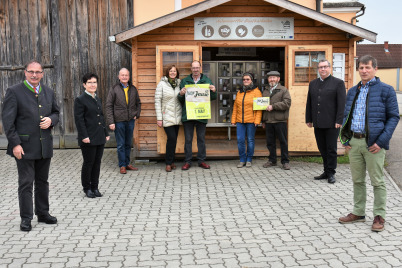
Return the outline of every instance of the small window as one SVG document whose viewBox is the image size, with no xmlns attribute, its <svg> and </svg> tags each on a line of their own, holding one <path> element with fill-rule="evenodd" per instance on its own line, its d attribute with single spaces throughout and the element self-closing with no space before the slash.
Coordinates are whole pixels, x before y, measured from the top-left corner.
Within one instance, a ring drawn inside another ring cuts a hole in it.
<svg viewBox="0 0 402 268">
<path fill-rule="evenodd" d="M 302 52 L 295 52 L 295 59 L 294 83 L 308 83 L 312 80 L 317 78 L 319 76 L 318 69 L 318 65 L 319 61 L 325 59 L 325 51 L 304 51 Z"/>
</svg>

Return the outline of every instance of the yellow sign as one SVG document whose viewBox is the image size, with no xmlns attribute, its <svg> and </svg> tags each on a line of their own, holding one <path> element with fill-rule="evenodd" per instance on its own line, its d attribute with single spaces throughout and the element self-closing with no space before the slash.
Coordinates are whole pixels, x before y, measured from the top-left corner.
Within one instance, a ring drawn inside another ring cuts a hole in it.
<svg viewBox="0 0 402 268">
<path fill-rule="evenodd" d="M 185 94 L 186 102 L 186 107 L 187 119 L 191 120 L 194 119 L 211 119 L 211 114 L 210 93 L 209 84 L 191 84 L 186 86 L 186 96 Z"/>
<path fill-rule="evenodd" d="M 253 98 L 253 110 L 266 110 L 266 109 L 270 104 L 270 97 L 256 97 L 258 98 Z"/>
</svg>

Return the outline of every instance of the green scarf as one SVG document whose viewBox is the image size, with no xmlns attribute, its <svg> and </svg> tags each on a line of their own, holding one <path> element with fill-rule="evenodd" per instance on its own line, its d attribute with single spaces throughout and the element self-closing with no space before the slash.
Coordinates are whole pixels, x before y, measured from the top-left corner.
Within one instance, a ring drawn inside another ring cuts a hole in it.
<svg viewBox="0 0 402 268">
<path fill-rule="evenodd" d="M 177 79 L 173 79 L 169 77 L 168 80 L 168 81 L 171 85 L 173 89 L 175 89 L 177 85 L 176 80 Z"/>
</svg>

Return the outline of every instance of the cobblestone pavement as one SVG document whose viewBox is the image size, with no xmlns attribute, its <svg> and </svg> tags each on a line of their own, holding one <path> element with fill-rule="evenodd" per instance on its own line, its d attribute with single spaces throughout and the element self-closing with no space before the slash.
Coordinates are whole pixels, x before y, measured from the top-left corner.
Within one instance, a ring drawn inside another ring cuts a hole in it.
<svg viewBox="0 0 402 268">
<path fill-rule="evenodd" d="M 336 220 L 352 210 L 352 184 L 348 165 L 339 165 L 336 184 L 331 185 L 323 181 L 315 181 L 311 178 L 321 172 L 321 164 L 293 163 L 291 171 L 284 171 L 278 167 L 267 169 L 261 168 L 265 160 L 257 158 L 251 168 L 236 169 L 237 161 L 209 161 L 213 169 L 205 170 L 194 166 L 188 172 L 177 170 L 167 174 L 162 162 L 140 167 L 139 172 L 131 171 L 126 175 L 119 175 L 118 170 L 115 149 L 107 149 L 104 156 L 99 187 L 105 197 L 93 199 L 85 198 L 80 185 L 81 154 L 79 150 L 57 150 L 52 161 L 50 178 L 51 212 L 60 222 L 56 225 L 38 224 L 36 216 L 32 222 L 34 228 L 29 233 L 18 231 L 20 222 L 17 198 L 17 174 L 14 160 L 2 153 L 0 157 L 0 267 L 215 267 L 290 267 L 294 266 L 311 267 L 402 267 L 402 196 L 387 178 L 388 202 L 386 230 L 380 233 L 371 232 L 373 192 L 372 187 L 368 186 L 368 222 L 343 225 Z"/>
</svg>

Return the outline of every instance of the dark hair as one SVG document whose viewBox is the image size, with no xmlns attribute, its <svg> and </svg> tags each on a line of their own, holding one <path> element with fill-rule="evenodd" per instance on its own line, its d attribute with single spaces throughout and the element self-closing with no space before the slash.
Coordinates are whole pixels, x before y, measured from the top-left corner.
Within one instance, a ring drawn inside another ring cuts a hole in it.
<svg viewBox="0 0 402 268">
<path fill-rule="evenodd" d="M 359 68 L 360 63 L 367 64 L 367 66 L 370 62 L 371 60 L 372 64 L 372 67 L 375 68 L 377 67 L 377 62 L 376 58 L 372 57 L 374 56 L 368 55 L 363 55 L 365 56 L 361 56 L 357 61 L 357 68 Z"/>
<path fill-rule="evenodd" d="M 249 72 L 245 72 L 244 74 L 243 72 L 242 78 L 244 78 L 244 76 L 249 76 L 253 82 L 254 78 L 254 74 L 253 74 Z"/>
<path fill-rule="evenodd" d="M 167 67 L 165 72 L 165 76 L 168 78 L 169 78 L 169 74 L 170 70 L 174 67 L 176 69 L 177 73 L 176 78 L 179 78 L 179 72 L 178 68 L 174 65 L 171 65 Z"/>
<path fill-rule="evenodd" d="M 329 67 L 331 67 L 331 63 L 326 59 L 321 59 L 318 64 L 323 62 L 327 62 Z"/>
<path fill-rule="evenodd" d="M 87 81 L 93 78 L 96 78 L 97 82 L 99 80 L 97 75 L 93 73 L 88 73 L 84 75 L 82 79 L 82 81 L 85 85 L 87 82 Z"/>
<path fill-rule="evenodd" d="M 28 66 L 31 64 L 36 63 L 40 65 L 43 72 L 44 69 L 42 64 L 38 61 L 33 59 L 34 60 L 31 60 L 25 64 L 24 69 L 27 70 Z"/>
</svg>

